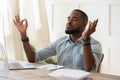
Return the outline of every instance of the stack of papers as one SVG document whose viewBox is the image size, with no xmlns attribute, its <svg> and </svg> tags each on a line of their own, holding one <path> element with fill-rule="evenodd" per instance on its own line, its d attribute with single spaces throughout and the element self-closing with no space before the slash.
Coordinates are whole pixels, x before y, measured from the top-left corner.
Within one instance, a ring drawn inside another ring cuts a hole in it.
<svg viewBox="0 0 120 80">
<path fill-rule="evenodd" d="M 44 70 L 54 70 L 64 68 L 64 66 L 51 64 L 48 64 L 44 65 L 37 67 Z"/>
<path fill-rule="evenodd" d="M 60 69 L 58 70 L 54 71 L 48 75 L 51 76 L 60 78 L 60 80 L 82 80 L 86 78 L 87 78 L 90 73 L 82 70 L 68 69 Z"/>
</svg>

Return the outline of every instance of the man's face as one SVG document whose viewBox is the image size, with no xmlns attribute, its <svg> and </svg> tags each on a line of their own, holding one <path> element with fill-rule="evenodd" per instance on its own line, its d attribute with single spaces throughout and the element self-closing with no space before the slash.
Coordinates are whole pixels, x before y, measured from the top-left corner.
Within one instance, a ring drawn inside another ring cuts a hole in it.
<svg viewBox="0 0 120 80">
<path fill-rule="evenodd" d="M 79 33 L 83 31 L 84 27 L 83 26 L 82 28 L 83 24 L 80 12 L 76 11 L 72 11 L 72 12 L 68 18 L 68 23 L 66 24 L 66 28 L 65 33 L 68 34 L 72 34 Z"/>
</svg>

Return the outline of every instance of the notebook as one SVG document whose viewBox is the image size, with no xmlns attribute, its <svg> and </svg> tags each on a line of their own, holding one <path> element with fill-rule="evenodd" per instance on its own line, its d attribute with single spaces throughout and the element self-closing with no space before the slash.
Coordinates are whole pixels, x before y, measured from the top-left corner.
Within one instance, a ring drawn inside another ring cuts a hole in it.
<svg viewBox="0 0 120 80">
<path fill-rule="evenodd" d="M 70 69 L 59 69 L 55 71 L 54 71 L 49 74 L 49 76 L 57 77 L 61 80 L 87 80 L 89 75 L 90 75 L 90 73 L 82 70 Z"/>
<path fill-rule="evenodd" d="M 0 50 L 3 56 L 4 56 L 3 63 L 5 66 L 6 67 L 10 70 L 17 70 L 30 69 L 35 69 L 35 66 L 31 65 L 33 64 L 28 62 L 28 61 L 14 62 L 9 63 L 6 53 L 6 51 L 2 44 L 0 44 Z"/>
<path fill-rule="evenodd" d="M 50 71 L 60 69 L 65 68 L 65 66 L 52 64 L 45 64 L 47 65 L 43 65 L 38 67 L 39 69 L 48 70 Z"/>
</svg>

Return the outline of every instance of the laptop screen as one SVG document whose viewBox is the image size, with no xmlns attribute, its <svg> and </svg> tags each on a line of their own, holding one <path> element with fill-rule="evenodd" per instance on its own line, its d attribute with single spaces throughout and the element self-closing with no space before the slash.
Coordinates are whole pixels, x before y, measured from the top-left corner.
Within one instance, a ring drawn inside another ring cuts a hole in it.
<svg viewBox="0 0 120 80">
<path fill-rule="evenodd" d="M 4 48 L 2 44 L 0 42 L 0 51 L 3 64 L 7 67 L 10 67 L 8 65 L 7 56 Z"/>
<path fill-rule="evenodd" d="M 4 20 L 2 15 L 0 15 L 0 43 L 3 44 L 4 44 L 4 28 L 3 30 L 4 26 L 4 24 L 3 26 L 4 22 L 3 20 Z"/>
<path fill-rule="evenodd" d="M 7 57 L 5 48 L 5 44 L 4 33 L 4 19 L 3 15 L 0 15 L 0 52 L 1 62 L 2 60 L 6 62 L 7 60 L 7 58 L 5 57 Z"/>
</svg>

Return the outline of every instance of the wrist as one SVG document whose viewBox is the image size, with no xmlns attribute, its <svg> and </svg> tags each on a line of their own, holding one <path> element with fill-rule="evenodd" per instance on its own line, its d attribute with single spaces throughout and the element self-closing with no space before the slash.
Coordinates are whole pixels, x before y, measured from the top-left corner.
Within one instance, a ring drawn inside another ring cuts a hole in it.
<svg viewBox="0 0 120 80">
<path fill-rule="evenodd" d="M 82 37 L 83 42 L 83 46 L 90 45 L 90 38 L 84 39 Z"/>
<path fill-rule="evenodd" d="M 21 38 L 22 43 L 23 42 L 29 42 L 29 38 L 27 36 L 23 38 Z"/>
<path fill-rule="evenodd" d="M 22 33 L 21 34 L 21 38 L 26 38 L 27 36 L 26 32 Z"/>
</svg>

